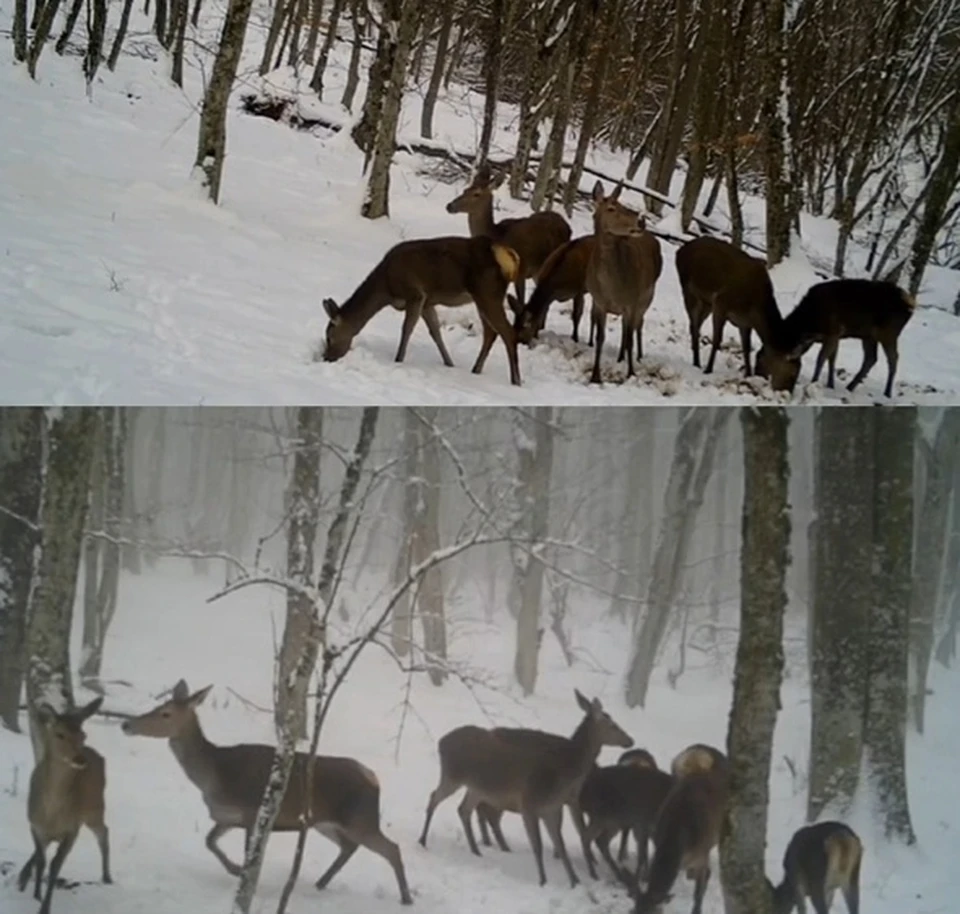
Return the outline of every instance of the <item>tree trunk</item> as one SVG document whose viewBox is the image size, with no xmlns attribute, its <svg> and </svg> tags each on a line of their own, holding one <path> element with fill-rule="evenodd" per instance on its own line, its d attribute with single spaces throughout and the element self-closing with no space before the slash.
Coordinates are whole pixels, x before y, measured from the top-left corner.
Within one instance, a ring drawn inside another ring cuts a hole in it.
<svg viewBox="0 0 960 914">
<path fill-rule="evenodd" d="M 870 661 L 867 704 L 864 721 L 864 745 L 873 787 L 884 824 L 886 837 L 911 844 L 915 841 L 910 819 L 905 769 L 908 692 L 908 658 L 914 519 L 914 443 L 916 439 L 917 415 L 915 407 L 868 411 L 873 420 L 876 469 L 873 542 L 874 593 L 868 647 Z"/>
<path fill-rule="evenodd" d="M 14 59 L 19 63 L 27 60 L 27 0 L 15 0 L 14 19 L 13 23 Z"/>
<path fill-rule="evenodd" d="M 34 551 L 39 541 L 39 513 L 42 483 L 42 451 L 41 440 L 44 418 L 42 409 L 5 407 L 0 416 L 0 722 L 9 730 L 19 732 L 19 705 L 25 671 L 25 642 L 28 604 L 34 567 Z"/>
<path fill-rule="evenodd" d="M 524 551 L 513 545 L 513 570 L 512 601 L 516 606 L 517 629 L 514 671 L 517 681 L 526 696 L 533 694 L 537 678 L 539 649 L 542 636 L 540 621 L 544 567 L 542 557 L 548 532 L 553 450 L 552 407 L 536 407 L 533 416 L 534 429 L 529 428 L 531 420 L 518 413 L 514 414 L 514 439 L 518 456 L 516 491 L 517 532 L 523 531 Z"/>
<path fill-rule="evenodd" d="M 86 535 L 82 548 L 82 558 L 84 573 L 83 600 L 83 618 L 80 667 L 83 667 L 96 642 L 97 614 L 97 594 L 100 578 L 100 557 L 106 543 L 98 536 Z M 106 476 L 105 419 L 104 410 L 98 409 L 94 420 L 93 443 L 93 455 L 89 483 L 89 499 L 87 517 L 87 533 L 103 531 L 104 525 Z"/>
<path fill-rule="evenodd" d="M 121 16 L 111 49 L 107 62 L 108 69 L 114 73 L 121 51 L 123 42 L 127 33 L 132 10 L 133 0 L 124 0 Z"/>
<path fill-rule="evenodd" d="M 36 9 L 40 10 L 37 22 L 27 58 L 28 72 L 32 79 L 36 79 L 36 69 L 39 58 L 50 34 L 52 26 L 60 6 L 61 0 L 48 0 L 41 7 L 38 3 Z"/>
<path fill-rule="evenodd" d="M 226 153 L 226 116 L 231 88 L 236 75 L 252 4 L 252 0 L 230 0 L 217 53 L 205 95 L 200 120 L 198 147 L 194 169 L 209 197 L 216 204 L 219 200 L 223 166 Z"/>
<path fill-rule="evenodd" d="M 321 513 L 320 460 L 323 437 L 323 407 L 302 406 L 297 411 L 297 444 L 288 494 L 287 527 L 287 578 L 306 589 L 313 586 L 315 541 Z M 275 725 L 278 733 L 286 726 L 290 727 L 295 740 L 306 738 L 307 694 L 305 686 L 309 681 L 309 677 L 292 690 L 286 689 L 285 684 L 295 678 L 304 640 L 308 638 L 317 610 L 314 600 L 300 589 L 288 589 L 286 595 L 286 617 L 277 665 L 277 676 L 275 686 Z"/>
<path fill-rule="evenodd" d="M 347 77 L 341 101 L 343 107 L 352 112 L 354 99 L 359 82 L 359 67 L 363 36 L 365 28 L 365 20 L 361 20 L 361 0 L 351 0 L 351 19 L 353 27 L 353 39 Z"/>
<path fill-rule="evenodd" d="M 292 14 L 293 8 L 298 4 L 299 0 L 276 0 L 273 10 L 270 26 L 268 30 L 258 71 L 260 76 L 266 75 L 272 68 L 272 62 L 284 25 Z"/>
<path fill-rule="evenodd" d="M 347 0 L 334 0 L 329 16 L 327 29 L 309 86 L 322 100 L 323 94 L 323 79 L 332 46 L 336 37 L 340 17 Z M 316 38 L 317 29 L 311 28 L 307 46 L 307 56 L 312 59 Z M 318 10 L 314 22 L 318 24 L 321 17 L 319 10 L 321 6 L 321 0 L 315 0 Z"/>
<path fill-rule="evenodd" d="M 486 38 L 486 49 L 484 61 L 484 112 L 476 160 L 478 166 L 488 160 L 496 116 L 504 28 L 505 0 L 491 0 L 490 7 L 489 32 Z"/>
<path fill-rule="evenodd" d="M 73 0 L 65 18 L 64 25 L 55 45 L 55 50 L 57 54 L 62 56 L 66 49 L 84 4 L 84 0 Z"/>
<path fill-rule="evenodd" d="M 407 407 L 403 412 L 404 418 L 403 446 L 404 450 L 403 490 L 401 518 L 402 527 L 397 533 L 397 548 L 392 577 L 393 588 L 399 588 L 414 563 L 412 557 L 413 532 L 419 489 L 417 484 L 420 461 L 419 453 L 420 441 L 418 427 L 420 423 L 416 410 Z M 412 648 L 413 598 L 409 590 L 398 600 L 392 615 L 392 646 L 395 653 L 402 657 L 408 655 Z"/>
<path fill-rule="evenodd" d="M 35 553 L 34 576 L 30 594 L 26 640 L 27 671 L 26 676 L 27 699 L 30 710 L 31 735 L 36 759 L 40 757 L 41 743 L 35 713 L 39 704 L 48 703 L 56 709 L 65 710 L 74 706 L 69 656 L 69 640 L 83 533 L 88 504 L 89 477 L 94 445 L 95 408 L 77 407 L 63 410 L 52 410 L 46 415 L 43 427 L 42 488 L 39 513 L 41 533 L 39 546 Z"/>
<path fill-rule="evenodd" d="M 381 13 L 382 21 L 379 29 L 375 58 L 368 71 L 368 83 L 360 118 L 351 130 L 351 137 L 365 155 L 364 169 L 368 165 L 378 133 L 387 85 L 392 76 L 399 34 L 399 28 L 404 0 L 385 0 Z"/>
<path fill-rule="evenodd" d="M 837 808 L 838 814 L 845 815 L 857 790 L 861 763 L 868 660 L 866 640 L 873 595 L 874 476 L 870 410 L 818 410 L 815 474 L 816 522 L 811 643 L 811 735 L 808 821 L 815 821 L 828 806 Z"/>
<path fill-rule="evenodd" d="M 422 105 L 421 116 L 421 136 L 427 139 L 432 139 L 432 126 L 435 107 L 442 81 L 445 65 L 447 58 L 454 13 L 454 0 L 448 0 L 443 5 L 433 67 Z"/>
<path fill-rule="evenodd" d="M 730 794 L 719 848 L 726 914 L 771 914 L 773 897 L 765 878 L 765 855 L 772 746 L 778 711 L 783 667 L 783 618 L 787 602 L 786 571 L 789 561 L 790 523 L 788 500 L 788 419 L 784 409 L 743 408 L 741 414 L 744 455 L 744 495 L 742 521 L 740 626 L 727 745 L 731 765 Z"/>
<path fill-rule="evenodd" d="M 398 18 L 390 23 L 385 23 L 384 28 L 396 35 L 389 77 L 381 111 L 376 128 L 376 136 L 372 150 L 365 158 L 365 166 L 369 164 L 369 178 L 361 213 L 365 218 L 374 219 L 389 216 L 389 198 L 390 168 L 393 156 L 410 51 L 418 23 L 419 0 L 388 0 Z"/>
<path fill-rule="evenodd" d="M 188 7 L 189 0 L 176 0 L 174 9 L 175 17 L 175 22 L 173 40 L 173 50 L 171 70 L 171 79 L 176 86 L 183 88 L 183 66 L 186 26 L 189 12 Z"/>
<path fill-rule="evenodd" d="M 634 644 L 626 675 L 625 699 L 629 707 L 643 706 L 657 653 L 666 630 L 670 612 L 676 602 L 698 513 L 710 475 L 719 434 L 729 417 L 730 411 L 705 408 L 693 408 L 683 411 L 674 445 L 674 457 L 669 480 L 663 496 L 663 511 L 660 535 L 653 563 L 647 598 L 647 610 L 642 623 L 634 626 Z"/>
</svg>

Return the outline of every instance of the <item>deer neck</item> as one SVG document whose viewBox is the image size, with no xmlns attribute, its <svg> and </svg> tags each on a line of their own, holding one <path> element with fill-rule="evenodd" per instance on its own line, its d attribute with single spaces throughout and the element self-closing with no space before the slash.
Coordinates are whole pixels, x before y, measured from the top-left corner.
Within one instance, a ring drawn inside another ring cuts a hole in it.
<svg viewBox="0 0 960 914">
<path fill-rule="evenodd" d="M 468 212 L 468 225 L 471 236 L 475 237 L 479 236 L 494 237 L 496 227 L 493 215 L 492 195 L 487 197 L 481 206 Z"/>
<path fill-rule="evenodd" d="M 601 742 L 598 732 L 587 714 L 569 739 L 573 748 L 572 760 L 572 773 L 581 779 L 586 778 L 595 764 L 601 748 Z"/>
<path fill-rule="evenodd" d="M 198 719 L 195 714 L 179 735 L 169 738 L 169 746 L 187 776 L 203 793 L 211 786 L 215 774 L 213 758 L 215 747 L 204 735 Z"/>
<path fill-rule="evenodd" d="M 340 312 L 342 319 L 348 322 L 355 335 L 381 310 L 390 303 L 390 297 L 386 289 L 385 278 L 382 274 L 382 264 L 372 271 L 343 305 Z"/>
</svg>

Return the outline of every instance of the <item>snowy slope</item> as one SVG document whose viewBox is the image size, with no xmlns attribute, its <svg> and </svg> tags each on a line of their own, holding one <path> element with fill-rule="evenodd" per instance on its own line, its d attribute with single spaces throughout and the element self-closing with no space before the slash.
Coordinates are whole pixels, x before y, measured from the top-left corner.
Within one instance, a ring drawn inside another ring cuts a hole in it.
<svg viewBox="0 0 960 914">
<path fill-rule="evenodd" d="M 458 796 L 439 806 L 426 851 L 417 844 L 425 803 L 438 775 L 435 740 L 451 727 L 467 722 L 533 725 L 568 733 L 579 720 L 571 689 L 599 695 L 615 718 L 664 765 L 689 741 L 724 743 L 734 643 L 727 638 L 719 664 L 698 653 L 675 691 L 667 686 L 662 667 L 655 672 L 647 709 L 626 710 L 620 698 L 620 674 L 626 661 L 624 630 L 589 602 L 571 602 L 571 629 L 579 663 L 568 671 L 553 640 L 545 639 L 537 695 L 525 702 L 510 684 L 513 633 L 505 617 L 486 625 L 480 606 L 461 606 L 451 618 L 450 657 L 469 667 L 477 681 L 470 690 L 453 680 L 437 690 L 421 676 L 412 683 L 409 711 L 404 715 L 405 679 L 385 653 L 373 649 L 358 666 L 334 707 L 321 751 L 353 755 L 375 769 L 383 785 L 383 829 L 401 848 L 418 913 L 509 911 L 513 914 L 581 914 L 585 910 L 627 914 L 631 905 L 602 869 L 601 881 L 570 890 L 559 863 L 546 854 L 548 885 L 541 890 L 519 817 L 507 815 L 503 823 L 514 853 L 487 851 L 481 859 L 469 854 L 455 810 Z M 267 708 L 271 698 L 272 623 L 282 625 L 282 601 L 265 589 L 251 588 L 213 605 L 203 603 L 218 587 L 217 576 L 195 578 L 184 561 L 168 560 L 139 578 L 122 578 L 118 612 L 107 644 L 104 677 L 112 681 L 106 708 L 137 713 L 152 706 L 156 694 L 183 675 L 192 687 L 216 684 L 200 713 L 209 738 L 215 741 L 272 740 L 271 716 L 247 703 Z M 184 777 L 164 741 L 123 736 L 116 721 L 96 718 L 88 725 L 89 741 L 108 759 L 108 810 L 115 885 L 98 885 L 98 852 L 91 834 L 82 834 L 64 868 L 64 877 L 84 884 L 54 899 L 59 914 L 213 914 L 227 910 L 234 882 L 202 845 L 209 823 L 198 792 Z M 862 909 L 870 914 L 948 914 L 956 909 L 956 861 L 960 852 L 960 806 L 948 784 L 960 746 L 954 711 L 960 692 L 957 676 L 934 668 L 927 734 L 922 740 L 911 732 L 908 747 L 910 801 L 919 843 L 916 849 L 889 848 L 874 832 L 865 813 L 852 820 L 867 845 L 862 880 Z M 809 706 L 801 632 L 788 637 L 788 674 L 776 736 L 767 868 L 776 876 L 786 841 L 803 820 L 806 796 L 803 783 L 793 781 L 784 757 L 790 757 L 802 778 L 806 770 Z M 383 914 L 400 910 L 393 875 L 383 860 L 361 850 L 320 897 L 312 883 L 336 853 L 332 844 L 312 833 L 290 912 L 314 911 L 330 900 L 345 914 Z M 15 876 L 31 848 L 25 816 L 25 793 L 31 764 L 28 738 L 0 730 L 0 909 L 7 914 L 34 914 L 35 902 L 15 891 Z M 274 911 L 295 839 L 275 836 L 270 842 L 256 910 Z M 688 911 L 691 888 L 681 879 L 670 912 Z M 587 876 L 570 823 L 565 828 L 574 866 Z M 714 879 L 704 914 L 720 914 L 722 907 Z M 228 854 L 239 858 L 242 840 L 238 831 L 223 841 Z M 604 750 L 601 760 L 615 760 L 616 750 Z"/>
<path fill-rule="evenodd" d="M 458 189 L 418 170 L 435 163 L 400 153 L 392 173 L 392 219 L 372 223 L 359 217 L 362 163 L 346 132 L 313 136 L 234 111 L 228 121 L 228 152 L 221 207 L 203 201 L 190 181 L 202 82 L 197 60 L 189 55 L 184 93 L 167 80 L 168 62 L 124 53 L 115 75 L 103 70 L 90 100 L 85 95 L 78 56 L 59 58 L 50 48 L 41 59 L 37 84 L 20 67 L 0 66 L 0 100 L 5 140 L 0 146 L 0 394 L 1 402 L 112 403 L 510 403 L 623 404 L 664 402 L 728 403 L 775 399 L 768 389 L 739 382 L 739 351 L 732 331 L 713 379 L 693 369 L 670 245 L 665 245 L 665 270 L 646 324 L 645 356 L 639 378 L 622 385 L 623 368 L 615 363 L 619 326 L 608 337 L 604 387 L 587 385 L 592 350 L 569 340 L 569 320 L 555 304 L 542 344 L 521 352 L 522 389 L 510 388 L 502 345 L 497 344 L 481 378 L 468 373 L 480 345 L 474 308 L 442 309 L 455 368 L 445 370 L 423 326 L 417 327 L 404 365 L 393 364 L 401 319 L 395 311 L 381 313 L 358 337 L 350 354 L 336 365 L 314 361 L 326 323 L 319 301 L 327 295 L 343 301 L 391 245 L 404 238 L 466 233 L 465 218 L 443 211 Z M 897 402 L 943 402 L 956 396 L 960 322 L 948 313 L 960 276 L 932 270 L 919 313 L 903 333 Z M 830 262 L 832 227 L 822 219 L 804 222 L 806 252 L 774 276 L 784 311 L 814 279 L 806 257 L 819 266 Z M 437 107 L 436 137 L 469 151 L 478 133 L 481 98 L 455 86 Z M 872 403 L 882 392 L 886 369 L 882 361 L 853 398 L 815 386 L 797 391 L 797 401 Z M 238 93 L 258 87 L 254 70 L 263 30 L 252 27 Z M 344 75 L 344 45 L 334 48 L 326 98 L 338 99 Z M 415 139 L 419 122 L 419 96 L 413 91 L 406 100 L 400 136 Z M 502 108 L 497 141 L 505 152 L 513 147 L 513 110 Z M 750 235 L 762 239 L 762 200 L 745 200 Z M 139 9 L 134 16 L 132 49 L 152 49 Z M 841 347 L 840 364 L 849 371 L 859 366 L 860 345 L 852 340 Z M 617 178 L 625 163 L 599 151 L 592 165 Z M 529 211 L 500 192 L 501 213 Z M 589 214 L 576 213 L 575 235 L 590 230 Z M 13 2 L 2 0 L 0 26 L 8 29 Z M 219 20 L 209 17 L 206 37 L 213 42 Z M 346 121 L 348 114 L 325 105 L 324 111 Z"/>
</svg>

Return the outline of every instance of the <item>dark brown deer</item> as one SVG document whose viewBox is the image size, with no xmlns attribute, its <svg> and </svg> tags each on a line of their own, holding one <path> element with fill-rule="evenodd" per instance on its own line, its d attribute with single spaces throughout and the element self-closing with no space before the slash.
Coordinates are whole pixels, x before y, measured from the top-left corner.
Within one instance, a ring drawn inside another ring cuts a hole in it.
<svg viewBox="0 0 960 914">
<path fill-rule="evenodd" d="M 800 914 L 805 912 L 805 897 L 809 898 L 816 914 L 827 914 L 832 904 L 834 892 L 839 889 L 843 894 L 849 914 L 859 914 L 859 879 L 863 850 L 861 841 L 855 832 L 842 822 L 826 821 L 800 828 L 790 840 L 783 859 L 784 877 L 781 883 L 775 887 L 771 884 L 774 914 L 789 914 L 794 910 Z"/>
<path fill-rule="evenodd" d="M 508 283 L 516 278 L 519 262 L 516 252 L 485 237 L 465 238 L 451 236 L 401 242 L 389 250 L 378 264 L 341 307 L 331 298 L 324 299 L 323 306 L 329 318 L 324 355 L 325 361 L 336 361 L 346 354 L 354 338 L 373 316 L 389 305 L 405 313 L 395 362 L 403 362 L 409 339 L 418 320 L 422 317 L 446 367 L 453 367 L 453 362 L 443 342 L 436 305 L 455 307 L 475 302 L 482 326 L 483 342 L 472 372 L 479 375 L 497 336 L 501 337 L 507 350 L 512 385 L 520 385 L 516 337 L 505 311 L 504 298 Z"/>
<path fill-rule="evenodd" d="M 602 183 L 598 181 L 593 189 L 595 241 L 587 269 L 586 287 L 592 298 L 592 319 L 596 327 L 595 343 L 596 351 L 591 383 L 601 383 L 600 364 L 608 313 L 622 315 L 622 330 L 621 349 L 625 351 L 628 369 L 626 377 L 634 377 L 633 336 L 636 332 L 637 360 L 642 358 L 642 333 L 644 317 L 652 301 L 656 283 L 662 271 L 662 256 L 658 240 L 645 229 L 645 220 L 635 211 L 617 202 L 623 185 L 619 183 L 608 197 L 604 195 Z"/>
<path fill-rule="evenodd" d="M 648 750 L 641 748 L 628 750 L 620 755 L 617 765 L 625 765 L 659 770 L 655 759 Z M 630 828 L 623 828 L 621 835 L 620 845 L 617 856 L 617 862 L 621 863 L 625 860 L 630 832 Z"/>
<path fill-rule="evenodd" d="M 587 235 L 567 242 L 552 252 L 537 275 L 535 288 L 530 299 L 523 308 L 508 294 L 511 307 L 516 313 L 515 327 L 519 342 L 529 344 L 544 327 L 551 303 L 573 300 L 572 323 L 572 339 L 579 343 L 579 327 L 583 312 L 586 289 L 587 268 L 594 245 L 594 235 Z M 593 343 L 594 327 L 591 321 L 588 345 Z"/>
<path fill-rule="evenodd" d="M 477 171 L 470 185 L 459 195 L 446 205 L 447 213 L 466 213 L 471 237 L 485 236 L 514 250 L 519 256 L 519 270 L 514 280 L 516 306 L 522 310 L 525 302 L 525 280 L 538 274 L 549 256 L 556 249 L 571 239 L 572 229 L 560 214 L 550 211 L 538 212 L 526 217 L 514 217 L 495 221 L 493 214 L 493 194 L 506 177 L 506 172 L 499 172 L 494 176 L 486 162 Z"/>
<path fill-rule="evenodd" d="M 834 388 L 835 362 L 840 340 L 848 338 L 860 339 L 863 347 L 863 363 L 847 387 L 852 392 L 864 379 L 877 361 L 878 345 L 883 348 L 888 364 L 888 374 L 884 395 L 891 398 L 898 361 L 898 338 L 915 311 L 915 300 L 906 292 L 893 283 L 863 279 L 838 279 L 817 284 L 811 287 L 797 306 L 783 320 L 784 345 L 796 359 L 817 342 L 821 343 L 812 380 L 816 383 L 826 360 L 828 364 L 827 387 Z M 767 374 L 769 357 L 765 346 L 758 354 L 758 373 Z M 796 378 L 788 385 L 777 379 L 771 379 L 775 389 L 793 389 Z"/>
<path fill-rule="evenodd" d="M 671 766 L 675 781 L 660 810 L 654 832 L 655 851 L 649 870 L 647 889 L 636 896 L 635 914 L 651 914 L 669 900 L 672 888 L 682 868 L 695 884 L 692 914 L 700 914 L 704 895 L 710 876 L 710 852 L 717 845 L 726 807 L 729 770 L 726 758 L 718 750 L 699 744 L 681 752 Z"/>
<path fill-rule="evenodd" d="M 46 864 L 46 848 L 55 841 L 58 846 L 50 866 L 46 890 L 42 897 L 40 914 L 48 914 L 61 868 L 76 840 L 81 826 L 89 828 L 97 838 L 102 861 L 102 882 L 112 883 L 109 865 L 109 833 L 105 821 L 105 761 L 101 755 L 85 744 L 84 722 L 101 707 L 104 698 L 100 697 L 79 709 L 59 714 L 48 705 L 41 705 L 37 710 L 43 753 L 31 775 L 28 799 L 28 818 L 35 849 L 18 876 L 18 889 L 23 892 L 33 874 L 35 899 L 41 900 L 41 884 Z"/>
<path fill-rule="evenodd" d="M 674 783 L 672 775 L 653 766 L 629 764 L 598 768 L 585 782 L 580 794 L 580 804 L 587 819 L 586 843 L 595 843 L 615 877 L 622 879 L 631 890 L 635 890 L 648 868 L 648 843 L 660 810 Z M 618 832 L 633 834 L 637 845 L 637 863 L 634 875 L 629 878 L 610 854 L 610 842 Z"/>
<path fill-rule="evenodd" d="M 548 753 L 563 752 L 569 743 L 569 738 L 535 729 L 498 727 L 489 731 L 497 738 L 522 749 L 540 751 Z M 503 810 L 481 801 L 476 808 L 482 843 L 486 846 L 491 846 L 488 829 L 492 830 L 500 849 L 506 852 L 510 851 L 502 832 L 501 825 Z M 590 851 L 590 844 L 585 838 L 585 826 L 579 798 L 586 784 L 600 768 L 594 764 L 584 781 L 584 786 L 576 796 L 571 796 L 567 803 L 583 849 L 589 872 L 593 878 L 597 878 L 594 860 Z M 620 747 L 633 745 L 633 739 L 618 728 L 605 735 L 610 741 L 602 744 Z M 555 847 L 555 857 L 560 858 L 559 849 Z"/>
<path fill-rule="evenodd" d="M 441 738 L 438 744 L 441 767 L 439 784 L 429 798 L 420 842 L 425 848 L 428 831 L 436 806 L 464 786 L 468 788 L 458 810 L 472 853 L 480 855 L 472 830 L 471 817 L 477 805 L 482 801 L 498 809 L 521 813 L 537 866 L 541 886 L 546 884 L 539 820 L 543 820 L 564 865 L 572 887 L 580 882 L 568 857 L 561 831 L 562 807 L 575 801 L 584 780 L 592 768 L 602 745 L 617 741 L 627 745 L 630 738 L 603 709 L 599 700 L 588 701 L 579 691 L 575 691 L 576 700 L 584 712 L 584 718 L 571 737 L 551 751 L 512 744 L 488 730 L 473 726 L 456 728 Z"/>
<path fill-rule="evenodd" d="M 751 376 L 751 331 L 755 331 L 770 354 L 767 360 L 774 389 L 792 387 L 799 372 L 799 356 L 792 354 L 786 343 L 783 321 L 765 263 L 723 240 L 710 237 L 700 237 L 681 245 L 676 254 L 676 265 L 689 324 L 694 367 L 700 367 L 700 330 L 707 316 L 712 315 L 712 343 L 704 373 L 712 373 L 727 321 L 737 327 L 741 338 L 745 375 Z"/>
<path fill-rule="evenodd" d="M 142 715 L 123 722 L 122 729 L 128 735 L 165 738 L 187 777 L 199 788 L 214 825 L 206 836 L 205 845 L 231 875 L 238 876 L 242 868 L 228 858 L 218 846 L 219 839 L 233 828 L 243 828 L 248 843 L 273 763 L 275 748 L 262 744 L 215 745 L 205 738 L 196 711 L 213 686 L 208 686 L 192 694 L 182 678 L 173 688 L 171 698 Z M 315 885 L 322 890 L 361 846 L 384 858 L 394 870 L 403 904 L 412 903 L 400 851 L 380 830 L 380 787 L 376 774 L 352 758 L 316 755 L 314 762 L 310 805 L 307 809 L 306 783 L 309 755 L 297 752 L 273 831 L 300 831 L 302 817 L 308 816 L 308 824 L 340 847 L 339 855 Z"/>
</svg>

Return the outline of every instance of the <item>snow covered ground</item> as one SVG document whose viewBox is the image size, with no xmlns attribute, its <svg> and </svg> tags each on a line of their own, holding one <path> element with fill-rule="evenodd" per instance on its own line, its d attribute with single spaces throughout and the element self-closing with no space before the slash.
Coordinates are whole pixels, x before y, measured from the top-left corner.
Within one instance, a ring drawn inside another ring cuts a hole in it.
<svg viewBox="0 0 960 914">
<path fill-rule="evenodd" d="M 421 677 L 412 682 L 409 710 L 404 711 L 406 680 L 386 654 L 373 648 L 358 665 L 334 707 L 320 751 L 355 756 L 376 771 L 382 783 L 383 829 L 399 843 L 419 913 L 509 911 L 513 914 L 581 914 L 586 910 L 627 914 L 631 905 L 606 874 L 571 891 L 559 863 L 547 855 L 548 886 L 541 889 L 518 816 L 503 819 L 512 854 L 491 850 L 476 859 L 466 847 L 452 797 L 437 810 L 426 851 L 417 842 L 426 800 L 438 774 L 435 739 L 459 723 L 510 723 L 570 732 L 579 720 L 572 688 L 599 695 L 615 718 L 664 765 L 687 743 L 703 740 L 723 745 L 731 690 L 732 634 L 717 658 L 695 653 L 675 692 L 666 683 L 663 668 L 656 670 L 646 709 L 627 710 L 620 699 L 620 674 L 626 661 L 624 630 L 588 601 L 571 602 L 571 628 L 579 662 L 568 670 L 553 639 L 545 639 L 537 695 L 525 701 L 511 684 L 513 631 L 505 616 L 486 624 L 481 607 L 462 605 L 452 613 L 450 657 L 484 682 L 469 689 L 453 679 L 438 690 Z M 219 575 L 194 577 L 185 561 L 167 560 L 142 576 L 122 578 L 118 611 L 107 643 L 104 676 L 110 683 L 106 709 L 138 713 L 154 705 L 154 696 L 183 676 L 193 688 L 215 684 L 199 715 L 209 737 L 219 743 L 273 739 L 269 712 L 271 689 L 273 625 L 282 625 L 282 600 L 263 588 L 249 588 L 208 606 L 204 601 L 217 589 Z M 107 800 L 115 885 L 100 886 L 98 851 L 90 833 L 82 834 L 66 863 L 63 876 L 83 884 L 54 898 L 59 914 L 214 914 L 228 909 L 234 882 L 202 844 L 209 822 L 199 794 L 182 773 L 164 741 L 123 736 L 116 721 L 100 717 L 87 724 L 89 742 L 107 757 Z M 868 914 L 952 914 L 956 909 L 956 861 L 960 855 L 960 803 L 950 785 L 960 746 L 955 710 L 960 691 L 957 675 L 933 668 L 927 736 L 908 736 L 908 775 L 911 806 L 919 842 L 912 850 L 884 845 L 863 809 L 852 821 L 867 846 L 862 877 L 862 910 Z M 788 674 L 776 736 L 767 867 L 776 876 L 786 841 L 804 817 L 809 705 L 801 632 L 788 635 Z M 400 910 L 394 878 L 384 861 L 361 849 L 321 897 L 312 883 L 335 856 L 334 846 L 313 832 L 290 910 L 294 914 L 332 903 L 345 914 L 376 914 Z M 31 849 L 24 808 L 32 758 L 28 738 L 0 730 L 0 907 L 7 914 L 34 914 L 36 902 L 15 889 L 15 876 Z M 255 911 L 274 911 L 295 839 L 282 835 L 271 839 Z M 690 888 L 681 879 L 670 912 L 688 911 Z M 722 907 L 715 879 L 709 891 L 705 914 L 720 914 Z M 223 841 L 229 855 L 240 857 L 242 839 L 237 831 Z M 572 864 L 587 876 L 568 822 Z M 605 749 L 600 761 L 616 759 L 616 751 Z M 792 778 L 785 757 L 797 767 L 798 780 Z"/>
<path fill-rule="evenodd" d="M 170 84 L 166 58 L 151 59 L 147 24 L 137 9 L 127 47 L 147 55 L 124 54 L 114 75 L 103 69 L 88 100 L 77 56 L 58 57 L 50 47 L 41 59 L 37 83 L 9 62 L 0 68 L 0 108 L 4 126 L 0 157 L 0 399 L 5 403 L 221 404 L 494 403 L 624 404 L 745 402 L 777 399 L 766 386 L 741 383 L 739 349 L 732 331 L 712 379 L 693 368 L 670 245 L 665 244 L 665 270 L 646 324 L 645 355 L 639 378 L 623 384 L 624 370 L 615 363 L 619 326 L 608 337 L 604 387 L 587 385 L 592 349 L 572 344 L 565 308 L 554 306 L 541 345 L 521 352 L 522 389 L 510 388 L 503 348 L 498 342 L 481 378 L 469 374 L 480 343 L 474 308 L 443 309 L 454 369 L 444 368 L 423 326 L 417 327 L 404 365 L 393 364 L 401 318 L 391 309 L 375 318 L 355 340 L 353 351 L 338 364 L 314 361 L 326 323 L 319 301 L 326 295 L 343 301 L 391 245 L 404 238 L 466 233 L 465 217 L 446 214 L 444 204 L 460 190 L 429 173 L 437 161 L 399 153 L 392 174 L 392 219 L 371 223 L 358 215 L 363 188 L 360 157 L 345 132 L 312 135 L 232 110 L 228 122 L 228 151 L 221 207 L 203 201 L 188 176 L 194 155 L 202 74 L 196 58 L 188 54 L 185 91 Z M 960 388 L 960 321 L 948 313 L 960 281 L 959 274 L 931 269 L 920 299 L 923 306 L 904 332 L 896 402 L 946 402 Z M 789 309 L 815 277 L 810 266 L 830 263 L 833 226 L 824 220 L 804 219 L 804 251 L 774 274 L 782 310 Z M 482 99 L 456 86 L 437 105 L 436 140 L 469 152 L 478 134 Z M 855 396 L 801 384 L 796 401 L 871 403 L 880 398 L 887 371 L 882 360 Z M 258 89 L 255 69 L 263 34 L 262 23 L 251 28 L 237 94 Z M 335 47 L 327 80 L 329 101 L 340 97 L 347 45 Z M 416 91 L 406 98 L 400 138 L 417 139 L 420 104 Z M 515 112 L 503 106 L 496 141 L 506 155 L 513 146 Z M 762 200 L 745 199 L 749 236 L 762 241 Z M 619 178 L 626 163 L 601 151 L 592 156 L 593 167 Z M 849 372 L 860 364 L 860 345 L 851 340 L 841 346 L 840 365 Z M 214 42 L 223 3 L 205 4 L 206 38 Z M 500 215 L 529 211 L 499 192 Z M 0 28 L 9 29 L 13 1 L 0 0 Z M 575 235 L 590 230 L 589 213 L 580 210 L 574 217 Z M 339 121 L 349 116 L 328 104 L 321 109 Z"/>
</svg>

